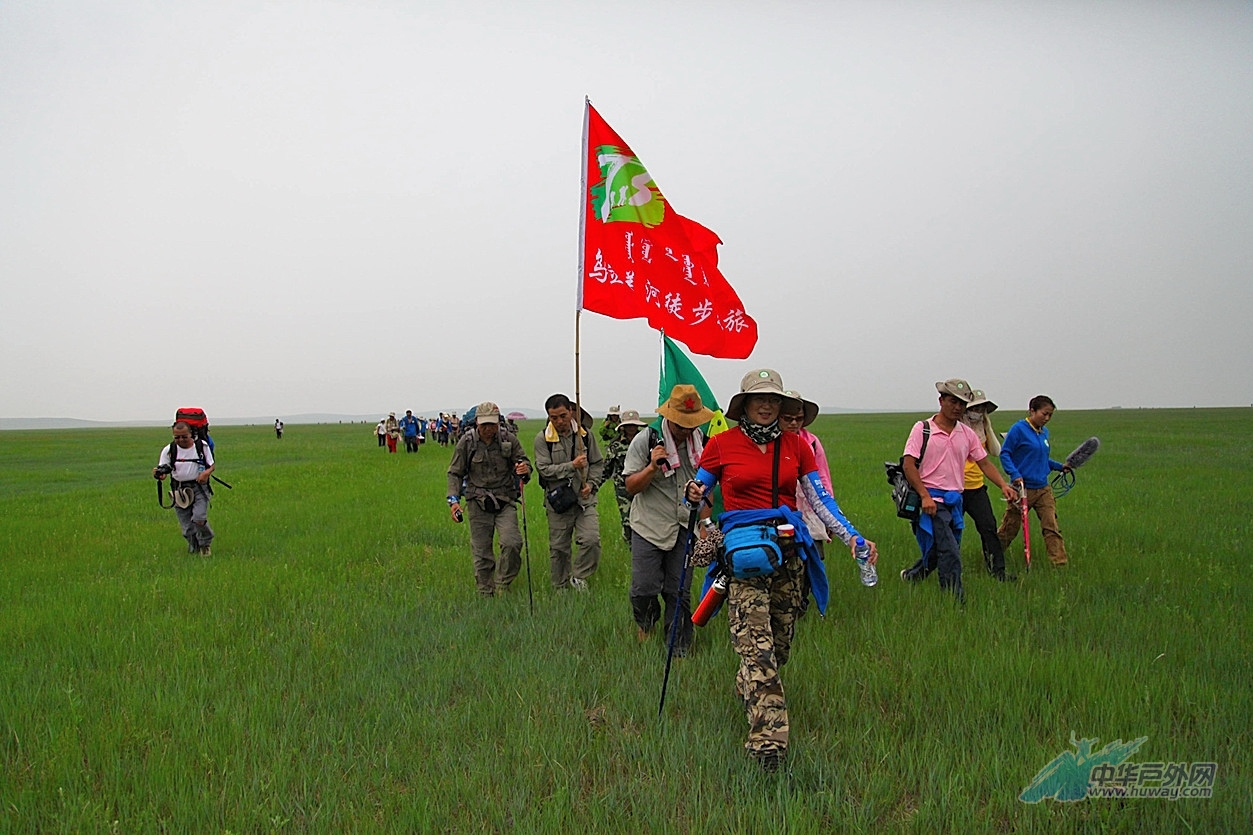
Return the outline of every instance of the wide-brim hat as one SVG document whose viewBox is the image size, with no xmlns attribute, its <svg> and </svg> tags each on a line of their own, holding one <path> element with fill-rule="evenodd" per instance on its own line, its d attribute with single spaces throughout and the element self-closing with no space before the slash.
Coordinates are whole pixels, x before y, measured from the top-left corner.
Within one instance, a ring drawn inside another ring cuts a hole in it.
<svg viewBox="0 0 1253 835">
<path fill-rule="evenodd" d="M 957 398 L 968 404 L 972 398 L 972 390 L 970 384 L 963 379 L 957 378 L 950 378 L 946 380 L 935 384 L 937 391 L 941 394 L 948 394 Z"/>
<path fill-rule="evenodd" d="M 629 426 L 646 427 L 648 424 L 641 419 L 640 414 L 637 410 L 628 409 L 621 413 L 621 419 L 619 423 L 619 428 Z"/>
<path fill-rule="evenodd" d="M 801 402 L 784 390 L 781 376 L 772 369 L 757 369 L 750 372 L 743 377 L 740 386 L 740 392 L 732 397 L 726 410 L 725 415 L 729 421 L 738 422 L 743 416 L 743 406 L 747 396 L 773 394 L 797 403 Z"/>
<path fill-rule="evenodd" d="M 989 399 L 982 389 L 973 389 L 971 393 L 973 398 L 967 404 L 967 410 L 980 406 L 986 406 L 985 413 L 990 414 L 998 409 L 997 404 Z"/>
<path fill-rule="evenodd" d="M 789 397 L 800 401 L 803 405 L 803 419 L 802 426 L 808 426 L 815 420 L 819 412 L 819 408 L 817 404 L 802 397 L 800 393 L 794 390 L 788 390 L 785 394 Z"/>
<path fill-rule="evenodd" d="M 698 427 L 709 422 L 714 416 L 714 412 L 703 405 L 700 394 L 695 387 L 689 384 L 679 384 L 673 387 L 669 399 L 657 407 L 657 412 L 664 418 L 674 424 L 689 429 Z"/>
<path fill-rule="evenodd" d="M 615 405 L 610 407 L 607 411 L 606 417 L 615 417 L 621 415 L 621 409 L 620 405 Z"/>
</svg>

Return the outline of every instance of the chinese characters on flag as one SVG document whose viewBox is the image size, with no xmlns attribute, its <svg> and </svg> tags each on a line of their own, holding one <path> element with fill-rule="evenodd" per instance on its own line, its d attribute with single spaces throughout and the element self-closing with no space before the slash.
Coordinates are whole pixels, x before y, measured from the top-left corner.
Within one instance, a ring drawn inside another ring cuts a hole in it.
<svg viewBox="0 0 1253 835">
<path fill-rule="evenodd" d="M 718 270 L 716 245 L 721 242 L 714 232 L 676 212 L 632 150 L 587 103 L 586 188 L 584 199 L 584 254 L 579 307 L 618 319 L 646 318 L 651 326 L 686 344 L 693 352 L 721 358 L 747 359 L 757 340 L 757 324 L 744 311 L 738 296 Z"/>
</svg>

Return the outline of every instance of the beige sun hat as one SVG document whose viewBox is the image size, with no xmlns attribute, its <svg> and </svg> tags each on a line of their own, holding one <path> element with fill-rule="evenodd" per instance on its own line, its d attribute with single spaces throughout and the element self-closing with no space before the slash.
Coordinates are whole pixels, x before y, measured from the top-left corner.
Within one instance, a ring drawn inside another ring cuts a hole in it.
<svg viewBox="0 0 1253 835">
<path fill-rule="evenodd" d="M 738 422 L 743 415 L 743 405 L 746 398 L 753 395 L 766 394 L 772 394 L 799 402 L 796 398 L 784 390 L 781 376 L 772 369 L 756 369 L 745 375 L 740 383 L 740 392 L 732 397 L 725 413 L 726 418 L 732 422 Z"/>
<path fill-rule="evenodd" d="M 819 412 L 819 408 L 817 404 L 803 398 L 800 393 L 794 390 L 789 390 L 784 393 L 788 397 L 800 401 L 803 405 L 803 419 L 802 426 L 808 426 L 815 420 Z"/>
<path fill-rule="evenodd" d="M 946 380 L 935 384 L 937 391 L 941 394 L 949 394 L 959 399 L 968 404 L 972 398 L 972 390 L 970 384 L 963 379 L 957 378 L 950 378 Z"/>
<path fill-rule="evenodd" d="M 644 427 L 649 425 L 640 418 L 640 413 L 636 410 L 629 409 L 621 412 L 621 419 L 619 423 L 619 427 L 631 426 Z"/>
<path fill-rule="evenodd" d="M 495 423 L 501 423 L 501 415 L 499 407 L 496 403 L 489 401 L 485 401 L 475 406 L 475 421 L 476 425 Z"/>
<path fill-rule="evenodd" d="M 967 409 L 971 409 L 980 406 L 987 406 L 985 413 L 990 414 L 998 409 L 997 404 L 988 398 L 983 390 L 979 389 L 972 389 L 971 393 L 972 398 L 967 405 Z"/>
<path fill-rule="evenodd" d="M 664 418 L 674 424 L 686 428 L 695 428 L 709 422 L 714 416 L 713 411 L 704 406 L 699 393 L 694 386 L 687 384 L 680 384 L 673 387 L 669 399 L 658 407 L 657 412 Z"/>
</svg>

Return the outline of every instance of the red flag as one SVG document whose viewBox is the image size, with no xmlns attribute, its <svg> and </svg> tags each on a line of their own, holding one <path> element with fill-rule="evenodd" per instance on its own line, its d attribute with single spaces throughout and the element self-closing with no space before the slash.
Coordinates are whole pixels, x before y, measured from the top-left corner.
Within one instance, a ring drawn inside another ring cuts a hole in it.
<svg viewBox="0 0 1253 835">
<path fill-rule="evenodd" d="M 618 319 L 647 318 L 650 326 L 687 345 L 693 352 L 721 358 L 746 359 L 757 342 L 757 324 L 745 312 L 737 295 L 717 268 L 717 246 L 721 241 L 713 231 L 676 212 L 633 151 L 588 103 L 585 150 L 586 171 L 583 212 L 583 273 L 581 277 L 579 307 Z"/>
</svg>

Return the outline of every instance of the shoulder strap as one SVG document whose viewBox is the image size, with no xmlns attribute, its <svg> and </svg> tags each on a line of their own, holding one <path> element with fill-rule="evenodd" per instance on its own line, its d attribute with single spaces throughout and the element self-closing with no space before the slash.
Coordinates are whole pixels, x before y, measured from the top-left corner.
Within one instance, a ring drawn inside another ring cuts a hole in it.
<svg viewBox="0 0 1253 835">
<path fill-rule="evenodd" d="M 772 509 L 779 507 L 779 472 L 781 452 L 782 435 L 775 439 L 774 446 L 772 469 L 771 502 Z"/>
<path fill-rule="evenodd" d="M 931 433 L 929 419 L 924 421 L 923 432 L 923 439 L 918 460 L 920 466 L 921 464 L 929 441 L 930 431 Z"/>
</svg>

